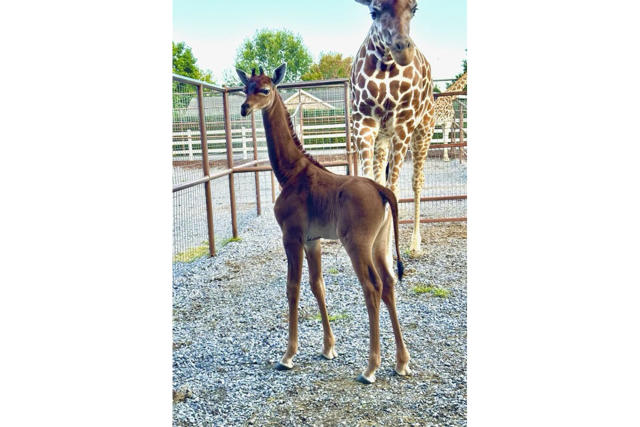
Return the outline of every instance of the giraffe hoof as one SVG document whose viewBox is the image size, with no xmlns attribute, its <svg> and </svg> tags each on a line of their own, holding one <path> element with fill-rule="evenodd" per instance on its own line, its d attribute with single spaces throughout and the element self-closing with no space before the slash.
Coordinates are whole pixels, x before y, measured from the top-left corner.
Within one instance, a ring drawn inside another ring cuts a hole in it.
<svg viewBox="0 0 640 427">
<path fill-rule="evenodd" d="M 394 368 L 395 372 L 400 376 L 407 376 L 411 375 L 412 372 L 408 366 L 403 367 L 405 368 L 397 368 L 399 367 Z"/>
<path fill-rule="evenodd" d="M 333 349 L 332 349 L 329 351 L 321 353 L 322 357 L 328 360 L 331 360 L 338 356 L 337 352 Z"/>
<path fill-rule="evenodd" d="M 360 374 L 357 378 L 356 380 L 361 383 L 364 384 L 370 384 L 374 383 L 376 379 L 375 374 L 370 376 L 371 377 L 367 377 L 363 374 Z"/>
<path fill-rule="evenodd" d="M 422 256 L 423 254 L 424 253 L 420 250 L 419 249 L 415 250 L 410 250 L 409 253 L 409 257 L 412 258 L 418 258 Z"/>
<path fill-rule="evenodd" d="M 275 367 L 276 370 L 281 371 L 291 370 L 293 367 L 293 363 L 289 366 L 282 363 L 283 362 L 278 362 Z"/>
</svg>

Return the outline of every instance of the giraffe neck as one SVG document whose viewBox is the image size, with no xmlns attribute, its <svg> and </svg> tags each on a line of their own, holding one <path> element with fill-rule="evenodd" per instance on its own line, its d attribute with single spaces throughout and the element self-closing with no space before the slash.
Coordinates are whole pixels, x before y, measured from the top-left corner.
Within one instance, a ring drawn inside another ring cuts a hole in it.
<svg viewBox="0 0 640 427">
<path fill-rule="evenodd" d="M 320 168 L 325 169 L 318 162 L 305 152 L 293 128 L 292 122 L 280 95 L 277 91 L 274 95 L 274 102 L 268 107 L 263 110 L 263 121 L 267 143 L 269 157 L 272 168 L 281 186 L 284 186 L 289 179 L 299 173 L 304 167 L 310 163 Z"/>
<path fill-rule="evenodd" d="M 451 92 L 458 91 L 462 91 L 467 84 L 467 74 L 466 72 L 447 88 L 447 91 Z"/>
<path fill-rule="evenodd" d="M 363 52 L 364 58 L 368 62 L 374 67 L 383 70 L 390 67 L 395 62 L 391 56 L 389 49 L 386 48 L 382 38 L 376 29 L 372 26 L 363 43 L 365 48 Z"/>
</svg>

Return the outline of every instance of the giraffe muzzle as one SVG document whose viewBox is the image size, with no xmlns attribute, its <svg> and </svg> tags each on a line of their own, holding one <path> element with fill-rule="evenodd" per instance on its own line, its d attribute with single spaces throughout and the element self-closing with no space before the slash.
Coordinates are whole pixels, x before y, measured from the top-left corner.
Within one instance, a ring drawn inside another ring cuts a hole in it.
<svg viewBox="0 0 640 427">
<path fill-rule="evenodd" d="M 415 53 L 415 49 L 414 45 L 409 37 L 404 38 L 399 38 L 393 41 L 390 51 L 392 57 L 400 66 L 405 66 L 412 62 Z"/>
<path fill-rule="evenodd" d="M 251 108 L 248 103 L 243 103 L 241 106 L 241 116 L 245 117 L 251 112 Z"/>
</svg>

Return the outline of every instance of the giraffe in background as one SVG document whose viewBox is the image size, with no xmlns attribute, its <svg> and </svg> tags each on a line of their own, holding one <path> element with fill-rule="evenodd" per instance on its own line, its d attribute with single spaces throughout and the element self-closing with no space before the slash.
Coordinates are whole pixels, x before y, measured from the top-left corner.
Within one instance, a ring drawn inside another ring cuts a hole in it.
<svg viewBox="0 0 640 427">
<path fill-rule="evenodd" d="M 443 132 L 443 143 L 447 144 L 447 140 L 455 117 L 455 112 L 453 106 L 453 101 L 458 97 L 454 96 L 439 96 L 435 102 L 435 124 L 442 126 Z M 464 89 L 467 84 L 467 71 L 445 90 L 445 92 L 455 92 L 464 90 Z M 448 152 L 448 148 L 444 148 L 443 161 L 449 161 Z"/>
<path fill-rule="evenodd" d="M 355 0 L 368 6 L 373 22 L 365 39 L 354 58 L 350 77 L 353 112 L 352 117 L 352 134 L 363 163 L 363 175 L 385 184 L 396 194 L 400 170 L 408 149 L 411 144 L 413 168 L 412 186 L 414 193 L 414 227 L 410 248 L 412 254 L 417 255 L 421 253 L 420 219 L 420 198 L 424 180 L 424 166 L 435 123 L 433 88 L 430 65 L 424 56 L 415 46 L 409 35 L 411 20 L 417 9 L 417 2 L 413 0 Z M 385 180 L 384 172 L 388 161 L 389 173 Z"/>
</svg>

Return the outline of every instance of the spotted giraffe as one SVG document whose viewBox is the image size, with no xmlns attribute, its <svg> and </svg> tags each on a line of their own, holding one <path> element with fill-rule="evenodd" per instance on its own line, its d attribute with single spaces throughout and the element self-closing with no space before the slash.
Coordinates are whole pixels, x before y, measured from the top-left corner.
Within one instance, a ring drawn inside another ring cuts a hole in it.
<svg viewBox="0 0 640 427">
<path fill-rule="evenodd" d="M 442 126 L 443 130 L 443 139 L 445 143 L 449 135 L 455 116 L 455 112 L 453 106 L 453 102 L 456 97 L 454 96 L 439 96 L 435 102 L 435 126 Z M 466 72 L 446 89 L 446 92 L 455 92 L 464 90 L 464 89 L 467 84 L 467 74 Z M 444 148 L 443 161 L 449 161 L 448 152 L 448 148 Z"/>
<path fill-rule="evenodd" d="M 430 65 L 424 56 L 414 45 L 409 35 L 411 20 L 417 9 L 417 2 L 413 0 L 356 0 L 360 4 L 368 5 L 373 22 L 365 39 L 354 58 L 350 74 L 352 108 L 352 133 L 363 164 L 363 174 L 381 184 L 385 184 L 384 172 L 388 162 L 389 172 L 385 183 L 396 195 L 400 170 L 408 149 L 411 143 L 413 167 L 412 185 L 414 193 L 414 228 L 411 240 L 410 250 L 415 256 L 421 252 L 420 224 L 420 196 L 424 181 L 424 165 L 435 124 L 433 88 Z"/>
</svg>

